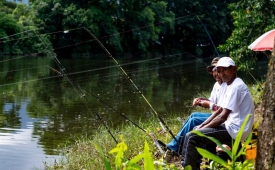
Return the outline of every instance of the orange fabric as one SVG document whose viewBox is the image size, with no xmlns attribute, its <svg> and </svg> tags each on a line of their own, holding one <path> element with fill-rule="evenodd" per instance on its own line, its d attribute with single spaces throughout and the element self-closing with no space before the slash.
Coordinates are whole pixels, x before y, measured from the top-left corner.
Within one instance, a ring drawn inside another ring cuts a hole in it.
<svg viewBox="0 0 275 170">
<path fill-rule="evenodd" d="M 246 146 L 246 160 L 255 160 L 256 158 L 256 149 L 257 149 L 255 145 L 250 145 Z"/>
</svg>

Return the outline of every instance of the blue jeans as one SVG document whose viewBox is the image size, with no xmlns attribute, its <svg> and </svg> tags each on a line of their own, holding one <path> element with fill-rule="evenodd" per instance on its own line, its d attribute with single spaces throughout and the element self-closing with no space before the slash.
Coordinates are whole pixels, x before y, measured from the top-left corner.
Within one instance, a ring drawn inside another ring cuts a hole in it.
<svg viewBox="0 0 275 170">
<path fill-rule="evenodd" d="M 201 124 L 212 114 L 209 113 L 195 112 L 191 114 L 187 119 L 178 133 L 175 137 L 178 140 L 176 141 L 174 138 L 169 144 L 168 142 L 167 147 L 174 151 L 178 153 L 181 153 L 182 146 L 184 141 L 184 139 L 187 133 L 193 130 L 195 126 L 197 126 Z M 176 142 L 178 141 L 178 143 Z"/>
</svg>

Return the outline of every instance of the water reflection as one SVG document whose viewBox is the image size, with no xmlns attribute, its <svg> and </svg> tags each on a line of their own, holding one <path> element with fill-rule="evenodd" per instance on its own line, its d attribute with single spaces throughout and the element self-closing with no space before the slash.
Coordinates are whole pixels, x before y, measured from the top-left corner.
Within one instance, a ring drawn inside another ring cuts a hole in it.
<svg viewBox="0 0 275 170">
<path fill-rule="evenodd" d="M 1 123 L 3 125 L 0 129 L 0 154 L 1 152 L 0 161 L 0 169 L 8 169 L 12 170 L 25 169 L 33 169 L 34 166 L 41 167 L 43 166 L 43 161 L 53 162 L 54 158 L 58 158 L 57 154 L 53 157 L 49 156 L 46 157 L 43 149 L 43 145 L 38 145 L 38 136 L 33 134 L 34 126 L 35 119 L 28 117 L 27 112 L 27 105 L 29 104 L 29 100 L 18 103 L 4 103 L 4 114 L 5 120 L 2 120 Z"/>
<path fill-rule="evenodd" d="M 0 106 L 2 110 L 0 114 L 0 169 L 29 169 L 43 166 L 43 161 L 53 161 L 58 158 L 60 153 L 59 149 L 73 142 L 81 136 L 92 136 L 101 124 L 96 114 L 100 116 L 108 126 L 118 126 L 127 121 L 112 110 L 115 109 L 125 115 L 131 120 L 143 120 L 153 115 L 151 109 L 132 85 L 123 75 L 114 63 L 107 59 L 98 59 L 90 60 L 86 59 L 76 60 L 61 60 L 68 77 L 82 89 L 89 104 L 90 111 L 83 103 L 82 94 L 77 92 L 68 81 L 55 72 L 51 71 L 50 67 L 54 68 L 58 68 L 51 58 L 31 58 L 26 59 L 22 58 L 21 60 L 0 63 L 0 89 L 2 96 L 0 99 Z M 210 90 L 214 83 L 212 76 L 205 71 L 206 63 L 210 63 L 212 58 L 201 59 L 191 58 L 187 56 L 179 56 L 181 57 L 165 58 L 160 57 L 141 60 L 121 59 L 119 62 L 138 88 L 146 97 L 150 103 L 160 116 L 164 117 L 171 112 L 181 114 L 189 114 L 188 110 L 190 105 L 189 101 L 197 94 L 205 90 Z M 256 77 L 260 77 L 267 67 L 265 67 L 252 74 Z M 253 82 L 249 75 L 244 75 L 246 82 Z M 113 107 L 112 109 L 105 104 L 97 100 L 100 99 L 109 105 Z"/>
</svg>

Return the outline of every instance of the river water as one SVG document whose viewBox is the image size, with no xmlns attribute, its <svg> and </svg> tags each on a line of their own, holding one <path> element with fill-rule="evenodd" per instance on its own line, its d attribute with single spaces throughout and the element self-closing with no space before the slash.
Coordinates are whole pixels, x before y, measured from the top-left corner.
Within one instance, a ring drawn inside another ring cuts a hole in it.
<svg viewBox="0 0 275 170">
<path fill-rule="evenodd" d="M 55 160 L 60 158 L 60 149 L 76 140 L 79 136 L 95 134 L 97 127 L 101 125 L 96 115 L 97 114 L 110 126 L 118 126 L 124 122 L 124 118 L 117 116 L 106 104 L 102 103 L 98 99 L 103 101 L 132 120 L 145 119 L 152 115 L 151 109 L 135 89 L 139 89 L 159 115 L 164 116 L 168 113 L 188 114 L 189 100 L 204 91 L 211 91 L 215 79 L 205 71 L 206 66 L 211 62 L 212 58 L 201 59 L 180 54 L 166 57 L 152 56 L 138 60 L 131 58 L 121 58 L 117 60 L 132 81 L 132 83 L 122 74 L 121 69 L 110 59 L 106 57 L 93 59 L 72 59 L 60 60 L 61 65 L 56 63 L 51 57 L 24 58 L 26 57 L 2 58 L 0 65 L 0 90 L 1 94 L 0 103 L 1 108 L 0 117 L 0 169 L 14 170 L 43 169 L 44 164 L 54 163 Z M 251 74 L 258 79 L 263 79 L 267 66 L 267 62 L 262 62 Z M 244 73 L 239 74 L 248 84 L 256 82 L 251 75 Z M 67 77 L 59 76 L 60 68 L 64 68 Z"/>
</svg>

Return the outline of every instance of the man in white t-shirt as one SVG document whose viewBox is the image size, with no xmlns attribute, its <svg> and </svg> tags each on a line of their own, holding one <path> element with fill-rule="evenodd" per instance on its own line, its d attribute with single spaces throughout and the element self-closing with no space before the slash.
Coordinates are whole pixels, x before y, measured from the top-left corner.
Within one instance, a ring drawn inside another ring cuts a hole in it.
<svg viewBox="0 0 275 170">
<path fill-rule="evenodd" d="M 169 162 L 169 155 L 174 154 L 168 152 L 173 152 L 178 154 L 179 156 L 181 153 L 181 147 L 183 143 L 186 133 L 190 132 L 194 127 L 199 125 L 204 122 L 207 118 L 211 116 L 211 113 L 195 112 L 188 117 L 181 128 L 178 133 L 172 141 L 167 144 L 167 148 L 168 148 L 167 152 L 164 157 L 165 157 L 165 160 Z M 211 65 L 206 68 L 207 72 L 212 75 L 216 82 L 211 92 L 210 98 L 209 99 L 205 98 L 195 98 L 192 105 L 195 106 L 201 106 L 205 108 L 210 108 L 211 111 L 216 111 L 218 107 L 217 103 L 219 100 L 219 90 L 221 86 L 222 82 L 222 81 L 217 75 L 217 71 L 212 69 L 217 65 L 218 60 L 221 58 L 217 57 L 212 60 Z"/>
<path fill-rule="evenodd" d="M 228 57 L 222 57 L 218 62 L 214 69 L 217 69 L 218 75 L 222 80 L 224 82 L 221 86 L 220 91 L 220 100 L 218 101 L 219 109 L 215 112 L 205 121 L 199 126 L 195 129 L 208 136 L 214 137 L 220 141 L 229 141 L 236 138 L 236 136 L 245 119 L 248 114 L 251 114 L 250 118 L 248 122 L 242 135 L 242 140 L 245 140 L 248 136 L 252 129 L 253 124 L 254 112 L 254 105 L 252 97 L 246 85 L 241 79 L 237 77 L 237 68 L 234 61 Z M 196 163 L 199 158 L 199 154 L 196 149 L 196 147 L 201 147 L 206 144 L 213 144 L 213 142 L 206 138 L 202 137 L 191 132 L 186 135 L 183 146 L 182 153 L 182 159 L 181 163 L 183 167 L 190 165 L 193 170 L 200 169 L 199 164 Z"/>
</svg>

